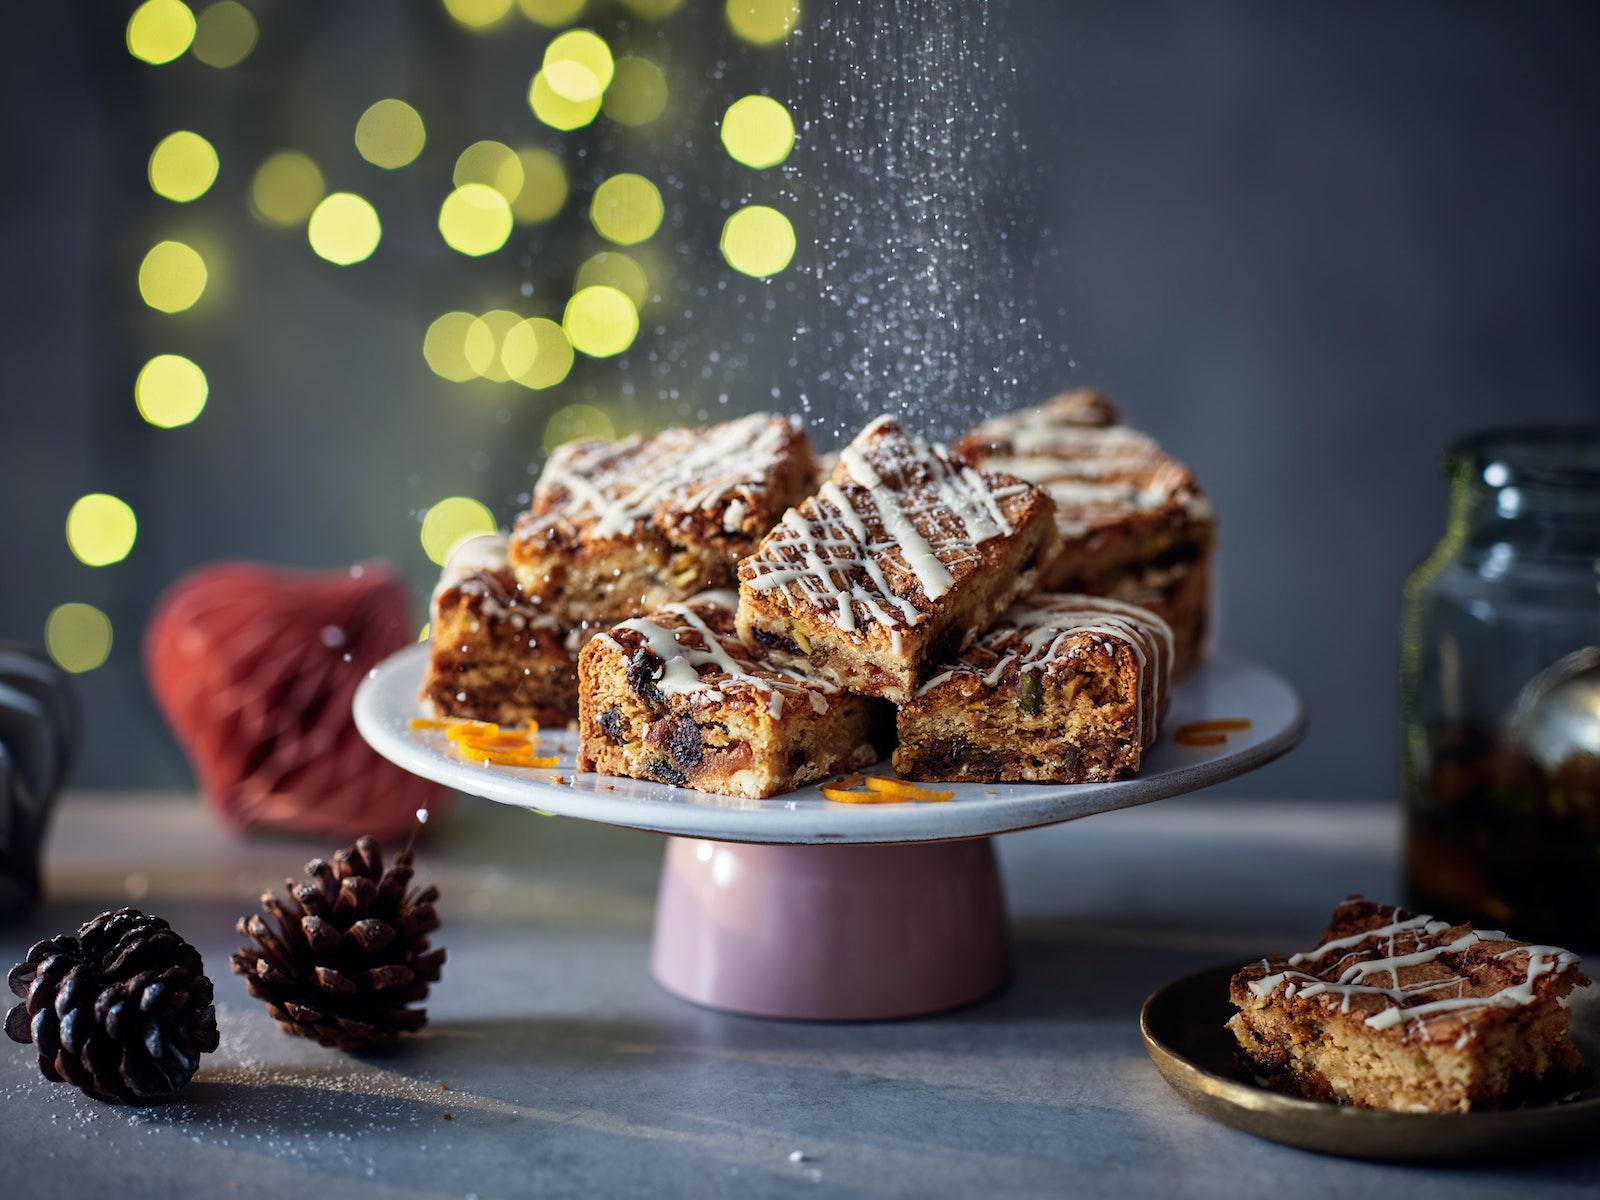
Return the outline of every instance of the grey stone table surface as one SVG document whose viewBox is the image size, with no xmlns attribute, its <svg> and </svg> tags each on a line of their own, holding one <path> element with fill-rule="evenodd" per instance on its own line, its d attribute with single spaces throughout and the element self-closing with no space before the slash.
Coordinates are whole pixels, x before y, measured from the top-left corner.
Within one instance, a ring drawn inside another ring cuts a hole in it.
<svg viewBox="0 0 1600 1200">
<path fill-rule="evenodd" d="M 192 796 L 76 793 L 65 800 L 47 846 L 48 901 L 29 916 L 0 925 L 0 957 L 18 962 L 30 944 L 123 903 L 163 916 L 200 949 L 216 984 L 221 1046 L 174 1101 L 142 1107 L 106 1106 L 38 1076 L 32 1050 L 0 1039 L 0 1196 L 458 1197 L 547 1196 L 1205 1196 L 1593 1197 L 1600 1193 L 1600 1150 L 1536 1163 L 1483 1167 L 1400 1167 L 1326 1158 L 1256 1140 L 1197 1115 L 1158 1076 L 1140 1044 L 1138 1009 L 1149 992 L 1194 969 L 1303 945 L 1345 893 L 1395 896 L 1399 823 L 1392 805 L 1238 803 L 1187 797 L 997 839 L 1011 907 L 1016 969 L 1011 988 L 981 1005 L 933 1018 L 885 1023 L 813 1024 L 743 1018 L 698 1008 L 656 988 L 646 965 L 662 838 L 464 800 L 436 822 L 419 856 L 419 880 L 438 884 L 447 962 L 425 1032 L 388 1057 L 351 1057 L 280 1033 L 227 967 L 235 919 L 327 845 L 283 838 L 237 839 L 221 831 Z"/>
</svg>

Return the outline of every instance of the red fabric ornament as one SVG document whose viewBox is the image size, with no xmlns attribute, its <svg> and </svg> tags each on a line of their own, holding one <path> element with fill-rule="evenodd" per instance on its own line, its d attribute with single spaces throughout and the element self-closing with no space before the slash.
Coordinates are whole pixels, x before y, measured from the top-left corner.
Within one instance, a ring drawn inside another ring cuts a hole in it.
<svg viewBox="0 0 1600 1200">
<path fill-rule="evenodd" d="M 418 809 L 438 810 L 444 789 L 395 766 L 365 745 L 355 726 L 350 707 L 356 687 L 374 665 L 412 640 L 405 584 L 384 564 L 368 563 L 329 572 L 310 572 L 247 562 L 224 562 L 200 568 L 180 578 L 160 599 L 145 629 L 144 655 L 147 678 L 159 706 L 190 760 L 207 803 L 225 822 L 241 830 L 273 829 L 346 840 L 363 834 L 392 839 L 413 827 Z"/>
</svg>

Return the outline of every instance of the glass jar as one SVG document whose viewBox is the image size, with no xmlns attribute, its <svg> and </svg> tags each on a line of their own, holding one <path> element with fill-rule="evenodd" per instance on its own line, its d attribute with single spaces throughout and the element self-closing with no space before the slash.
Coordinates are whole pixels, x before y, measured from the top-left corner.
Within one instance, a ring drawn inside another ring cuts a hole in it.
<svg viewBox="0 0 1600 1200">
<path fill-rule="evenodd" d="M 1506 930 L 1518 939 L 1600 949 L 1600 428 L 1499 430 L 1468 437 L 1452 446 L 1445 459 L 1452 489 L 1448 528 L 1436 549 L 1406 582 L 1402 623 L 1403 788 L 1406 807 L 1405 861 L 1409 904 L 1427 913 Z"/>
</svg>

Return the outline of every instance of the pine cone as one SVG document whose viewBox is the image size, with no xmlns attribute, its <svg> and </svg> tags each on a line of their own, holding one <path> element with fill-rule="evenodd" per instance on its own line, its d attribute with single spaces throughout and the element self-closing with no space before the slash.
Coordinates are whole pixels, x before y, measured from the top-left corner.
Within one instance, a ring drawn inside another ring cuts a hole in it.
<svg viewBox="0 0 1600 1200">
<path fill-rule="evenodd" d="M 80 928 L 77 937 L 65 935 L 34 944 L 24 961 L 9 972 L 8 985 L 23 1001 L 8 1014 L 4 1030 L 13 1041 L 37 1045 L 41 1072 L 51 1081 L 72 1083 L 91 1096 L 119 1103 L 160 1097 L 186 1085 L 198 1067 L 200 1054 L 215 1051 L 219 1042 L 211 981 L 204 973 L 201 955 L 163 920 L 124 907 L 98 916 Z"/>
<path fill-rule="evenodd" d="M 426 1009 L 406 1007 L 425 998 L 445 959 L 445 949 L 430 950 L 426 935 L 438 927 L 435 887 L 407 894 L 413 871 L 409 847 L 384 871 L 379 846 L 373 837 L 363 837 L 328 860 L 314 859 L 305 866 L 309 882 L 284 881 L 290 897 L 285 903 L 269 891 L 260 900 L 272 923 L 255 914 L 239 920 L 237 930 L 256 944 L 242 948 L 230 959 L 233 972 L 245 976 L 249 993 L 266 1002 L 269 1012 L 287 1032 L 315 1039 L 325 1045 L 354 1051 L 392 1046 L 400 1033 L 418 1031 L 427 1021 Z"/>
</svg>

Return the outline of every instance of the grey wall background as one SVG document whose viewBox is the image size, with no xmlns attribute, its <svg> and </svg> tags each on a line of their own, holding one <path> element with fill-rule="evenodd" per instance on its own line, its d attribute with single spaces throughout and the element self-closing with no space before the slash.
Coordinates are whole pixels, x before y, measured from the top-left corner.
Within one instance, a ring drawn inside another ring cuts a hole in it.
<svg viewBox="0 0 1600 1200">
<path fill-rule="evenodd" d="M 1600 243 L 1592 5 L 1557 4 L 996 2 L 994 16 L 1018 63 L 1014 112 L 1029 148 L 1017 192 L 1037 217 L 1037 315 L 1074 365 L 1040 384 L 1096 383 L 1194 468 L 1215 498 L 1223 529 L 1222 643 L 1291 677 L 1311 705 L 1312 733 L 1299 752 L 1226 790 L 1279 798 L 1393 795 L 1400 581 L 1444 527 L 1441 445 L 1484 424 L 1600 420 Z M 416 514 L 444 494 L 477 494 L 509 519 L 549 410 L 580 396 L 618 404 L 674 386 L 687 416 L 731 391 L 731 408 L 757 408 L 786 379 L 793 278 L 773 290 L 740 282 L 706 301 L 688 271 L 661 311 L 699 303 L 703 315 L 659 359 L 577 377 L 562 397 L 449 384 L 428 373 L 417 349 L 428 317 L 453 306 L 485 310 L 537 272 L 543 245 L 476 274 L 392 235 L 362 284 L 313 258 L 301 240 L 239 235 L 182 337 L 207 348 L 213 401 L 193 427 L 164 433 L 143 425 L 131 405 L 131 378 L 163 328 L 132 290 L 138 259 L 170 216 L 143 186 L 144 157 L 163 131 L 188 126 L 270 150 L 296 136 L 346 144 L 355 118 L 371 99 L 440 87 L 457 94 L 458 141 L 533 132 L 520 95 L 543 40 L 470 42 L 428 5 L 264 3 L 262 49 L 232 76 L 178 64 L 154 87 L 120 48 L 125 6 L 26 5 L 0 92 L 0 235 L 6 267 L 0 322 L 0 637 L 40 643 L 46 614 L 65 599 L 95 602 L 113 617 L 118 639 L 108 665 L 79 678 L 91 725 L 79 783 L 97 786 L 182 785 L 188 770 L 148 701 L 137 654 L 138 632 L 158 592 L 188 566 L 232 556 L 325 567 L 379 555 L 400 564 L 416 586 L 418 619 L 434 573 L 416 541 Z M 141 538 L 128 562 L 96 571 L 73 560 L 61 532 L 71 500 L 90 490 L 116 491 L 140 512 Z M 781 58 L 735 59 L 726 79 L 709 77 L 725 46 L 713 11 L 671 52 L 713 109 L 782 68 Z M 225 144 L 218 194 L 243 232 L 248 169 L 232 167 Z M 684 205 L 719 184 L 708 157 L 680 194 Z M 685 225 L 676 249 L 714 261 L 715 251 Z M 720 336 L 736 345 L 706 376 Z"/>
</svg>

